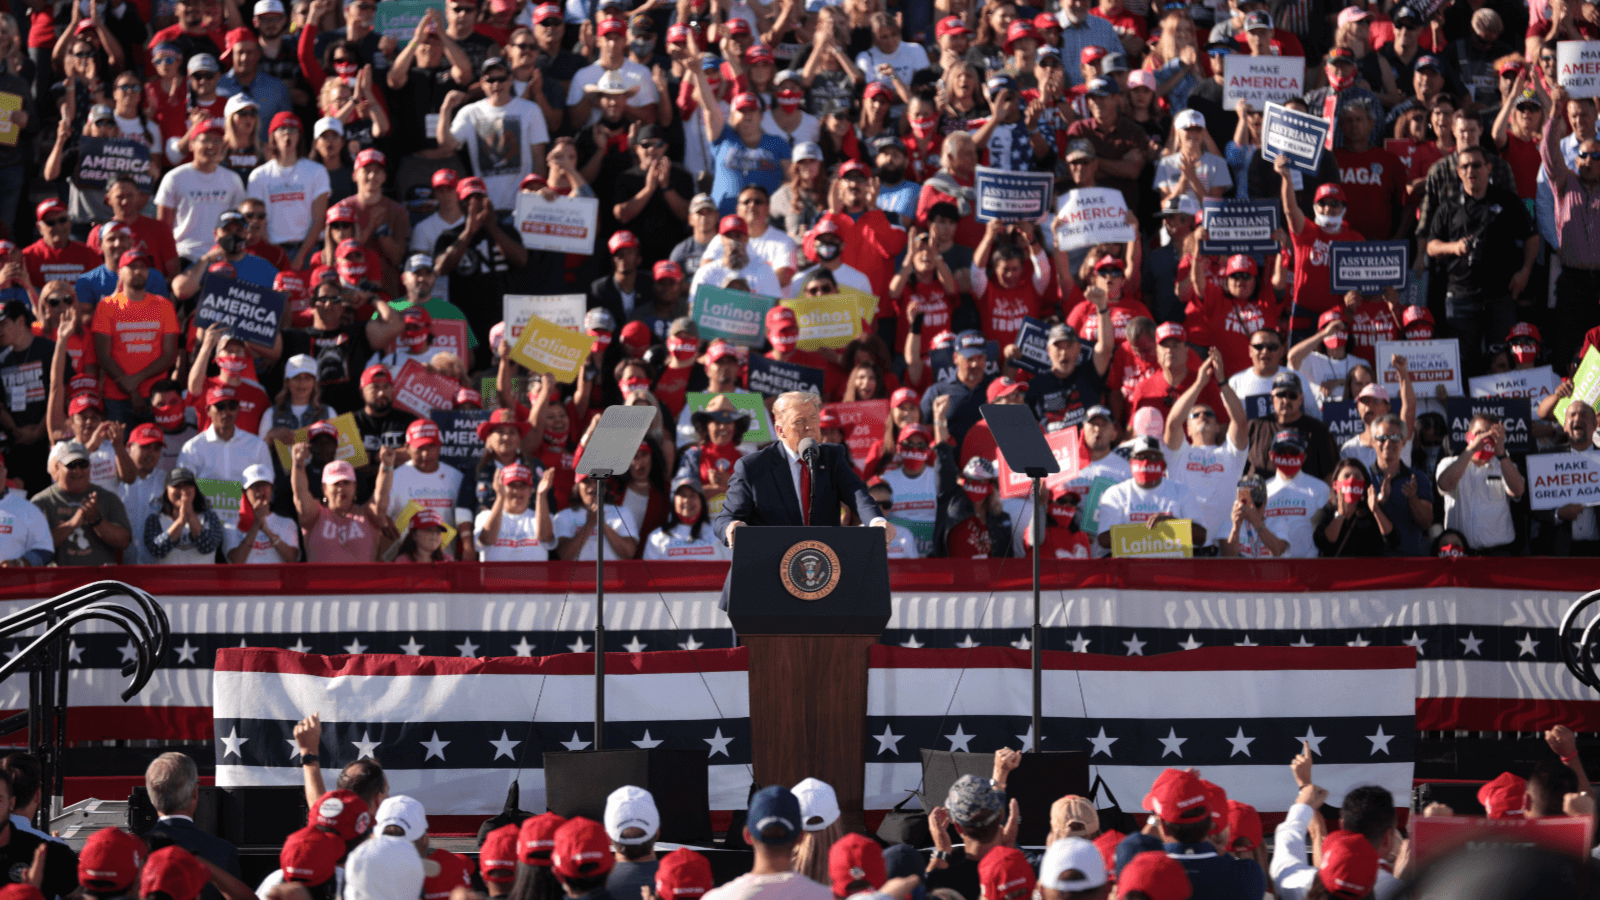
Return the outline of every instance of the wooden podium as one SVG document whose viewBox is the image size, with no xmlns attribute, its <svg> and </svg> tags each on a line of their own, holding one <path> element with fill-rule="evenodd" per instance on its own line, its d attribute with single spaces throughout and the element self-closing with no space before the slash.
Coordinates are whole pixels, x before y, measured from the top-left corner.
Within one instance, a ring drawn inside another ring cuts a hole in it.
<svg viewBox="0 0 1600 900">
<path fill-rule="evenodd" d="M 885 546 L 881 530 L 856 527 L 747 527 L 738 530 L 729 578 L 728 615 L 742 644 L 749 647 L 749 694 L 754 776 L 759 785 L 781 784 L 790 787 L 807 777 L 817 777 L 835 789 L 846 826 L 861 827 L 864 787 L 868 651 L 879 639 L 890 614 L 889 583 Z"/>
</svg>

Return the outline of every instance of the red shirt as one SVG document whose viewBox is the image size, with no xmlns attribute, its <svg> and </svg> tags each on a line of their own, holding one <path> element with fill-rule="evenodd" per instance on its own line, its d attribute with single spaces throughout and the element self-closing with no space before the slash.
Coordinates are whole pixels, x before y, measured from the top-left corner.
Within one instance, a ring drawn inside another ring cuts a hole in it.
<svg viewBox="0 0 1600 900">
<path fill-rule="evenodd" d="M 1108 305 L 1108 309 L 1113 329 L 1113 336 L 1116 341 L 1126 341 L 1126 324 L 1135 317 L 1154 318 L 1148 308 L 1137 299 L 1129 299 L 1130 295 L 1125 291 L 1124 298 Z M 1082 343 L 1093 346 L 1098 340 L 1098 315 L 1093 304 L 1085 298 L 1072 307 L 1065 320 L 1077 333 Z"/>
<path fill-rule="evenodd" d="M 887 296 L 889 282 L 895 271 L 894 259 L 906 248 L 907 236 L 903 229 L 891 224 L 884 212 L 874 208 L 866 211 L 854 220 L 847 212 L 829 213 L 824 218 L 833 221 L 838 227 L 838 233 L 844 242 L 843 261 L 866 275 L 876 296 Z M 890 304 L 879 304 L 878 319 L 892 318 L 895 312 Z"/>
<path fill-rule="evenodd" d="M 1149 31 L 1144 19 L 1131 13 L 1125 8 L 1119 12 L 1109 15 L 1097 7 L 1089 10 L 1089 14 L 1106 20 L 1112 24 L 1113 28 L 1120 37 L 1135 35 L 1142 39 L 1148 39 Z M 1080 60 L 1074 60 L 1069 64 L 1074 65 L 1079 64 Z"/>
<path fill-rule="evenodd" d="M 247 253 L 263 259 L 280 271 L 290 270 L 290 257 L 282 248 L 274 244 L 263 241 L 258 243 L 250 244 L 245 247 Z"/>
<path fill-rule="evenodd" d="M 1107 385 L 1108 390 L 1121 391 L 1125 400 L 1132 402 L 1134 389 L 1144 377 L 1157 370 L 1157 365 L 1153 358 L 1148 361 L 1141 357 L 1125 342 L 1119 342 L 1114 351 L 1108 375 Z"/>
<path fill-rule="evenodd" d="M 78 276 L 101 266 L 104 261 L 102 255 L 81 242 L 69 240 L 62 248 L 51 248 L 42 238 L 22 250 L 25 266 L 32 283 L 37 289 L 49 281 L 63 279 L 73 283 Z"/>
<path fill-rule="evenodd" d="M 1084 532 L 1063 526 L 1045 528 L 1045 541 L 1041 548 L 1041 558 L 1072 559 L 1086 559 L 1091 557 L 1089 536 Z M 1031 521 L 1025 530 L 1025 542 L 1031 546 L 1033 538 Z"/>
<path fill-rule="evenodd" d="M 1381 300 L 1367 300 L 1356 307 L 1350 329 L 1349 353 L 1366 361 L 1369 366 L 1374 364 L 1377 342 L 1401 340 L 1402 328 L 1397 316 L 1389 310 L 1388 304 Z"/>
<path fill-rule="evenodd" d="M 652 392 L 668 409 L 674 418 L 680 415 L 686 401 L 686 395 L 689 378 L 695 367 L 691 365 L 678 368 L 667 366 L 663 367 Z"/>
<path fill-rule="evenodd" d="M 1225 376 L 1250 367 L 1250 334 L 1262 329 L 1277 330 L 1279 313 L 1271 283 L 1258 279 L 1258 292 L 1255 298 L 1242 300 L 1226 295 L 1220 286 L 1213 282 L 1207 283 L 1202 302 L 1190 301 L 1186 309 L 1185 322 L 1188 340 L 1197 345 L 1219 348 L 1223 359 Z"/>
<path fill-rule="evenodd" d="M 1307 217 L 1300 232 L 1291 236 L 1295 256 L 1293 292 L 1296 318 L 1314 320 L 1323 312 L 1333 307 L 1336 301 L 1331 292 L 1330 247 L 1333 241 L 1361 242 L 1364 236 L 1346 223 L 1337 234 L 1330 234 Z"/>
<path fill-rule="evenodd" d="M 133 232 L 135 237 L 154 258 L 158 269 L 166 276 L 169 272 L 168 267 L 171 261 L 177 258 L 177 254 L 172 227 L 164 224 L 157 219 L 139 214 L 132 222 L 127 223 Z M 103 252 L 100 245 L 100 231 L 97 227 L 89 232 L 88 245 L 103 260 Z"/>
<path fill-rule="evenodd" d="M 162 90 L 159 79 L 152 79 L 145 84 L 144 91 L 145 104 L 150 117 L 159 125 L 163 139 L 169 139 L 182 136 L 187 128 L 186 110 L 188 105 L 187 80 L 181 80 L 171 95 Z"/>
<path fill-rule="evenodd" d="M 947 294 L 936 278 L 926 282 L 918 281 L 909 285 L 906 293 L 897 304 L 898 320 L 895 345 L 891 352 L 900 351 L 895 355 L 903 355 L 906 339 L 910 333 L 910 317 L 906 312 L 912 299 L 916 300 L 923 318 L 918 349 L 919 356 L 926 356 L 931 350 L 933 340 L 950 330 L 951 318 L 957 299 Z"/>
<path fill-rule="evenodd" d="M 1168 414 L 1178 397 L 1193 384 L 1199 367 L 1191 365 L 1183 382 L 1175 386 L 1171 385 L 1163 371 L 1158 368 L 1139 382 L 1134 391 L 1128 418 L 1131 424 L 1133 412 L 1148 407 L 1158 409 L 1164 416 Z M 1215 382 L 1202 389 L 1199 400 L 1217 413 L 1220 424 L 1226 426 L 1230 420 Z"/>
<path fill-rule="evenodd" d="M 901 139 L 907 153 L 908 161 L 905 176 L 908 180 L 921 183 L 939 171 L 943 137 L 936 133 L 930 136 L 926 150 L 919 150 L 916 136 L 909 135 Z"/>
<path fill-rule="evenodd" d="M 1016 285 L 1010 288 L 1002 288 L 997 280 L 989 280 L 983 293 L 976 301 L 980 317 L 980 329 L 987 338 L 997 341 L 1001 347 L 1014 343 L 1024 317 L 1038 317 L 1041 304 L 1040 294 L 1035 290 L 1031 271 L 1025 267 Z"/>
<path fill-rule="evenodd" d="M 1406 167 L 1394 153 L 1375 147 L 1361 153 L 1340 149 L 1334 151 L 1347 201 L 1346 225 L 1365 235 L 1372 235 L 1376 241 L 1386 239 L 1395 233 L 1394 211 L 1405 204 Z M 1535 172 L 1539 164 L 1537 146 L 1534 150 Z"/>
<path fill-rule="evenodd" d="M 235 385 L 227 385 L 219 376 L 211 376 L 206 378 L 201 395 L 188 398 L 196 410 L 197 428 L 202 431 L 209 427 L 210 421 L 203 400 L 205 394 L 213 387 L 231 386 L 240 404 L 236 427 L 240 430 L 257 435 L 263 414 L 272 406 L 272 401 L 258 383 L 247 378 Z"/>
<path fill-rule="evenodd" d="M 946 537 L 946 557 L 957 559 L 984 559 L 989 557 L 993 551 L 992 543 L 986 521 L 981 517 L 974 515 L 963 520 L 950 528 Z"/>
<path fill-rule="evenodd" d="M 1518 196 L 1525 200 L 1533 200 L 1536 195 L 1536 181 L 1542 162 L 1538 142 L 1523 140 L 1508 131 L 1506 135 L 1507 145 L 1502 151 L 1502 155 L 1514 174 Z"/>
</svg>

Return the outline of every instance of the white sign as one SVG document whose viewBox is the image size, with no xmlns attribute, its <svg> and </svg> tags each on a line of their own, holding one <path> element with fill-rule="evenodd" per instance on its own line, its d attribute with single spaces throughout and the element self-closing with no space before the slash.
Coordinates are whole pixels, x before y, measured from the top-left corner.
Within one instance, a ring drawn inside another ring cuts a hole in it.
<svg viewBox="0 0 1600 900">
<path fill-rule="evenodd" d="M 557 295 L 519 295 L 505 294 L 503 298 L 503 320 L 506 325 L 505 341 L 509 344 L 515 344 L 529 318 L 535 315 L 552 323 L 576 332 L 583 332 L 583 320 L 586 313 L 586 296 L 581 294 Z"/>
<path fill-rule="evenodd" d="M 529 249 L 586 255 L 592 255 L 595 251 L 598 210 L 598 200 L 594 198 L 559 196 L 552 200 L 547 200 L 537 192 L 518 192 L 515 214 L 516 227 L 523 245 Z"/>
<path fill-rule="evenodd" d="M 1453 338 L 1415 341 L 1379 341 L 1376 347 L 1377 376 L 1379 384 L 1388 389 L 1391 397 L 1396 397 L 1399 384 L 1398 374 L 1392 366 L 1392 356 L 1399 355 L 1405 359 L 1417 396 L 1434 396 L 1434 385 L 1445 384 L 1449 396 L 1456 397 L 1464 396 L 1458 340 Z"/>
<path fill-rule="evenodd" d="M 1533 454 L 1526 457 L 1529 486 L 1530 507 L 1534 510 L 1553 510 L 1569 504 L 1588 506 L 1600 505 L 1600 460 L 1592 454 L 1564 453 Z"/>
<path fill-rule="evenodd" d="M 1127 223 L 1128 212 L 1121 190 L 1098 187 L 1071 190 L 1065 196 L 1054 223 L 1057 248 L 1061 250 L 1080 249 L 1102 243 L 1125 243 L 1136 238 L 1135 228 Z"/>
<path fill-rule="evenodd" d="M 1475 377 L 1469 380 L 1470 396 L 1474 398 L 1507 397 L 1526 397 L 1536 406 L 1545 396 L 1555 392 L 1560 384 L 1560 378 L 1553 371 L 1550 365 L 1528 369 Z"/>
<path fill-rule="evenodd" d="M 1263 110 L 1268 101 L 1281 101 L 1303 95 L 1305 57 L 1262 57 L 1230 54 L 1224 58 L 1225 82 L 1223 108 L 1233 112 L 1240 100 L 1247 101 L 1254 110 Z"/>
<path fill-rule="evenodd" d="M 1600 97 L 1600 41 L 1560 41 L 1557 46 L 1558 83 L 1574 98 Z"/>
</svg>

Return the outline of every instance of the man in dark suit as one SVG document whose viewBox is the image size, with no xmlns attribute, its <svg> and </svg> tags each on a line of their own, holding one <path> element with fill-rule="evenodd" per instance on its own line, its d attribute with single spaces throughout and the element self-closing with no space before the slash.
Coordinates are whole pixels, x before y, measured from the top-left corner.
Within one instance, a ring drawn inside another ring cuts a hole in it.
<svg viewBox="0 0 1600 900">
<path fill-rule="evenodd" d="M 199 829 L 193 819 L 198 800 L 198 771 L 195 762 L 186 755 L 174 751 L 160 754 L 146 770 L 146 788 L 160 818 L 154 830 L 170 835 L 173 843 L 210 862 L 237 878 L 240 874 L 238 849 L 228 841 Z M 208 886 L 201 898 L 220 897 L 213 888 Z"/>
<path fill-rule="evenodd" d="M 781 395 L 773 405 L 774 425 L 779 441 L 736 462 L 722 508 L 713 521 L 715 535 L 732 548 L 736 529 L 745 525 L 798 526 L 806 525 L 839 526 L 841 502 L 850 504 L 864 523 L 885 528 L 886 540 L 893 540 L 894 529 L 851 466 L 847 450 L 843 445 L 821 443 L 820 426 L 821 401 L 814 393 L 791 392 Z M 799 455 L 799 442 L 808 437 L 818 442 L 816 462 L 808 474 Z M 809 511 L 802 515 L 802 484 L 810 482 Z"/>
</svg>

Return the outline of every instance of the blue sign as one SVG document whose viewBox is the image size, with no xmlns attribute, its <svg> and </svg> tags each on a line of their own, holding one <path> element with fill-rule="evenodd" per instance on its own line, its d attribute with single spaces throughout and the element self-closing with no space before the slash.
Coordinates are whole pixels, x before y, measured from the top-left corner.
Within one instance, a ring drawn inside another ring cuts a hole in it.
<svg viewBox="0 0 1600 900">
<path fill-rule="evenodd" d="M 1473 417 L 1480 414 L 1494 415 L 1501 420 L 1505 429 L 1507 451 L 1513 453 L 1529 453 L 1533 448 L 1531 433 L 1532 416 L 1530 399 L 1525 397 L 1479 398 L 1450 397 L 1445 400 L 1450 429 L 1450 449 L 1457 453 L 1463 452 L 1468 441 L 1467 434 Z"/>
<path fill-rule="evenodd" d="M 1279 252 L 1280 247 L 1272 235 L 1279 227 L 1279 203 L 1272 201 L 1208 198 L 1203 201 L 1203 224 L 1208 237 L 1200 244 L 1200 252 L 1205 255 L 1230 255 L 1237 254 L 1256 255 Z"/>
<path fill-rule="evenodd" d="M 209 272 L 203 279 L 194 317 L 194 325 L 201 330 L 214 323 L 222 323 L 244 342 L 264 347 L 272 347 L 281 327 L 285 309 L 286 295 L 252 283 Z"/>
<path fill-rule="evenodd" d="M 1022 370 L 1035 375 L 1042 374 L 1051 370 L 1048 346 L 1048 326 L 1042 321 L 1032 317 L 1024 317 L 1016 339 L 1017 355 L 1011 360 L 1011 364 Z"/>
<path fill-rule="evenodd" d="M 1289 157 L 1294 167 L 1308 173 L 1316 173 L 1327 141 L 1331 132 L 1331 122 L 1310 113 L 1296 111 L 1275 103 L 1267 103 L 1263 122 L 1262 157 L 1271 163 L 1281 154 Z"/>
<path fill-rule="evenodd" d="M 790 391 L 804 391 L 821 395 L 823 391 L 824 375 L 821 369 L 799 365 L 791 362 L 776 361 L 759 354 L 752 353 L 748 359 L 749 390 L 755 393 L 774 397 Z"/>
<path fill-rule="evenodd" d="M 1321 408 L 1324 423 L 1328 428 L 1336 448 L 1348 439 L 1361 433 L 1365 426 L 1356 402 L 1352 400 L 1322 402 Z"/>
<path fill-rule="evenodd" d="M 1053 212 L 1053 190 L 1054 174 L 1050 172 L 1011 171 L 980 167 L 975 172 L 975 216 L 978 221 L 986 222 L 994 220 L 1015 221 L 1035 221 Z"/>
<path fill-rule="evenodd" d="M 1364 294 L 1380 294 L 1387 288 L 1406 289 L 1409 278 L 1409 241 L 1365 241 L 1361 242 L 1335 242 L 1330 247 L 1331 286 L 1334 296 L 1340 296 L 1351 290 Z"/>
<path fill-rule="evenodd" d="M 1241 401 L 1246 414 L 1246 418 L 1250 419 L 1271 417 L 1275 415 L 1272 403 L 1271 393 L 1246 396 Z"/>
</svg>

